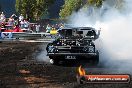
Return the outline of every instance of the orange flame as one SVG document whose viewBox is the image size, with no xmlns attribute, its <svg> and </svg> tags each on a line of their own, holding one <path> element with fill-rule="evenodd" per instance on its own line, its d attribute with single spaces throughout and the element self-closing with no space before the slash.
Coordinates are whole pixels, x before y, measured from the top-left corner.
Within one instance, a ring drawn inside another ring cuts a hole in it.
<svg viewBox="0 0 132 88">
<path fill-rule="evenodd" d="M 83 69 L 81 65 L 78 69 L 79 73 L 80 76 L 84 76 L 86 73 L 84 69 Z"/>
</svg>

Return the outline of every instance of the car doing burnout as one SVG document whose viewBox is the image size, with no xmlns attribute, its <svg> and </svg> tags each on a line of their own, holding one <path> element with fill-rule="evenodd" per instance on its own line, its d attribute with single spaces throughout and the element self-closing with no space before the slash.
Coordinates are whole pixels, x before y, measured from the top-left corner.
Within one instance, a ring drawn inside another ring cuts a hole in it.
<svg viewBox="0 0 132 88">
<path fill-rule="evenodd" d="M 60 61 L 64 61 L 72 59 L 79 60 L 83 60 L 81 59 L 87 60 L 91 60 L 93 64 L 98 64 L 99 60 L 99 53 L 97 49 L 96 51 L 95 45 L 93 41 L 97 39 L 99 37 L 100 31 L 98 31 L 98 35 L 95 29 L 90 27 L 78 27 L 76 28 L 64 28 L 60 30 L 59 31 L 59 38 L 58 38 L 51 43 L 48 44 L 46 48 L 47 52 L 47 57 L 48 55 L 50 59 L 50 63 L 53 64 L 59 64 Z"/>
</svg>

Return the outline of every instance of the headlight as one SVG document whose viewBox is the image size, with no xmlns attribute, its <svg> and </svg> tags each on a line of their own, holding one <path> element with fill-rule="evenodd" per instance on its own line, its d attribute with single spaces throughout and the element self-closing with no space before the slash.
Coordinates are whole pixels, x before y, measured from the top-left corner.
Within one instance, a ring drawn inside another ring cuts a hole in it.
<svg viewBox="0 0 132 88">
<path fill-rule="evenodd" d="M 89 51 L 89 47 L 87 46 L 83 48 L 83 51 L 88 52 Z"/>
<path fill-rule="evenodd" d="M 52 46 L 49 46 L 48 51 L 48 52 L 53 53 L 58 52 L 58 49 Z"/>
<path fill-rule="evenodd" d="M 92 53 L 94 52 L 94 47 L 93 46 L 89 46 L 89 52 Z"/>
<path fill-rule="evenodd" d="M 53 52 L 54 47 L 53 46 L 49 46 L 48 48 L 48 52 Z"/>
</svg>

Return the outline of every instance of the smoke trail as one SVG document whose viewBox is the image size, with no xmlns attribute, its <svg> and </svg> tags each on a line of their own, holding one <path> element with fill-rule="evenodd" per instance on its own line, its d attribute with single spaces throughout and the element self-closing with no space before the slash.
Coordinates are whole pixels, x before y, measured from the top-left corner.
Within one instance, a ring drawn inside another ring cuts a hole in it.
<svg viewBox="0 0 132 88">
<path fill-rule="evenodd" d="M 68 21 L 76 26 L 91 26 L 97 28 L 101 28 L 101 32 L 100 39 L 99 38 L 96 42 L 95 40 L 96 45 L 98 48 L 100 52 L 100 56 L 101 62 L 103 62 L 106 67 L 115 68 L 117 68 L 117 71 L 127 72 L 131 72 L 132 64 L 132 56 L 131 51 L 132 53 L 132 14 L 130 10 L 131 8 L 132 1 L 130 0 L 126 0 L 124 6 L 125 6 L 124 11 L 119 12 L 119 11 L 114 8 L 110 8 L 110 6 L 106 4 L 107 2 L 104 3 L 103 8 L 99 9 L 95 10 L 97 11 L 92 11 L 91 14 L 96 14 L 91 16 L 87 13 L 89 13 L 89 11 L 87 8 L 86 10 L 82 9 L 78 12 L 73 14 L 70 18 L 72 20 Z M 109 1 L 111 0 L 107 0 Z"/>
<path fill-rule="evenodd" d="M 49 59 L 47 55 L 46 57 L 47 53 L 46 50 L 46 46 L 47 44 L 45 42 L 44 44 L 40 46 L 40 52 L 39 50 L 36 54 L 36 57 L 37 61 L 49 62 Z"/>
</svg>

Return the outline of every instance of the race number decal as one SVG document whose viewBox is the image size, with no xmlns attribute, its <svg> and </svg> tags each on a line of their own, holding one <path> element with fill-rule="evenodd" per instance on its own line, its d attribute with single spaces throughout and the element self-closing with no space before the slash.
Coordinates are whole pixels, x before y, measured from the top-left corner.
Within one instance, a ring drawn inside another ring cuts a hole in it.
<svg viewBox="0 0 132 88">
<path fill-rule="evenodd" d="M 3 39 L 7 38 L 5 39 L 11 39 L 12 37 L 12 33 L 10 32 L 2 32 L 1 34 L 1 38 L 5 38 Z"/>
</svg>

